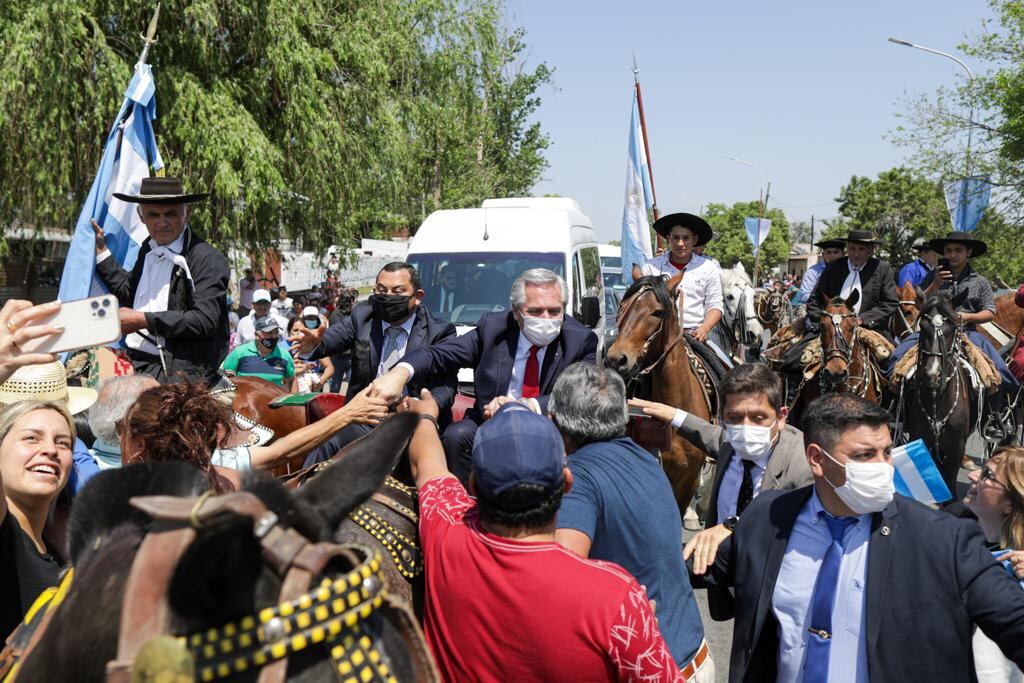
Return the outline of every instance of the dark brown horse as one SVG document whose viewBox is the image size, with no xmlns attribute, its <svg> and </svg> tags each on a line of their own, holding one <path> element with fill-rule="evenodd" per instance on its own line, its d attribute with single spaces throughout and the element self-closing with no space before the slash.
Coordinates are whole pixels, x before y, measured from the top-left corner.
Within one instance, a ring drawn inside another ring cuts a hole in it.
<svg viewBox="0 0 1024 683">
<path fill-rule="evenodd" d="M 757 290 L 755 301 L 756 305 L 757 317 L 766 329 L 773 335 L 783 326 L 788 323 L 791 316 L 790 306 L 784 292 Z"/>
<path fill-rule="evenodd" d="M 950 491 L 955 495 L 957 478 L 967 441 L 976 417 L 977 407 L 973 401 L 970 378 L 962 363 L 963 339 L 956 321 L 956 312 L 969 292 L 965 289 L 951 299 L 943 293 L 928 298 L 922 291 L 918 293 L 920 335 L 916 368 L 913 376 L 904 387 L 902 401 L 909 440 L 923 439 Z"/>
<path fill-rule="evenodd" d="M 334 681 L 340 669 L 367 680 L 432 681 L 437 678 L 418 627 L 409 612 L 385 593 L 373 548 L 330 544 L 339 523 L 378 489 L 415 430 L 416 416 L 397 416 L 360 442 L 340 463 L 293 494 L 265 476 L 251 479 L 241 492 L 218 497 L 195 497 L 206 489 L 206 478 L 184 463 L 146 463 L 100 473 L 76 500 L 69 546 L 75 573 L 68 593 L 21 662 L 19 681 L 81 681 L 134 680 L 131 676 L 107 680 L 108 662 L 118 670 L 133 659 L 136 671 L 155 668 L 172 680 L 184 680 L 170 675 L 195 667 L 192 680 L 256 681 L 259 673 L 273 668 L 281 681 Z M 138 610 L 157 599 L 152 611 Z M 125 629 L 138 621 L 139 630 Z"/>
<path fill-rule="evenodd" d="M 607 353 L 607 365 L 623 375 L 632 396 L 671 405 L 710 422 L 712 417 L 703 385 L 694 370 L 680 324 L 681 294 L 677 288 L 682 278 L 682 272 L 667 281 L 659 276 L 643 276 L 634 266 L 634 284 L 625 292 L 618 315 L 619 335 Z M 700 471 L 706 457 L 704 452 L 673 432 L 670 450 L 661 454 L 664 469 L 673 489 L 681 514 L 685 511 L 696 489 Z"/>
<path fill-rule="evenodd" d="M 897 341 L 911 334 L 916 331 L 919 313 L 917 296 L 913 284 L 908 281 L 903 286 L 898 288 L 899 305 L 889 320 L 889 331 Z"/>
</svg>

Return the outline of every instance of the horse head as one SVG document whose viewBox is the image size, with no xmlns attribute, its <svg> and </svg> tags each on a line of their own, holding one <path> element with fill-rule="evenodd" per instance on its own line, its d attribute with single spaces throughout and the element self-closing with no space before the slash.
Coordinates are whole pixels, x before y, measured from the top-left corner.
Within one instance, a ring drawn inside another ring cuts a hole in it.
<svg viewBox="0 0 1024 683">
<path fill-rule="evenodd" d="M 924 381 L 933 393 L 940 391 L 953 374 L 945 368 L 956 361 L 952 355 L 956 353 L 957 335 L 960 326 L 957 321 L 956 310 L 963 304 L 969 292 L 964 289 L 951 298 L 946 292 L 929 296 L 918 287 L 915 293 L 915 306 L 920 312 L 919 320 L 920 334 L 917 367 L 918 381 Z"/>
<path fill-rule="evenodd" d="M 896 337 L 901 337 L 912 333 L 916 328 L 920 310 L 914 285 L 909 281 L 898 289 L 899 301 L 898 310 L 892 315 L 890 329 Z"/>
<path fill-rule="evenodd" d="M 679 323 L 677 308 L 678 295 L 676 289 L 683 276 L 682 272 L 667 280 L 660 276 L 643 276 L 634 265 L 634 282 L 625 293 L 620 305 L 617 322 L 619 330 L 618 336 L 607 352 L 606 365 L 628 379 L 643 371 L 643 361 L 657 353 L 657 346 L 663 346 L 665 342 L 658 343 L 658 336 L 665 338 L 666 334 L 677 335 Z"/>
<path fill-rule="evenodd" d="M 755 299 L 756 295 L 754 288 L 741 263 L 737 263 L 732 269 L 723 269 L 721 273 L 721 279 L 724 302 L 729 314 L 733 319 L 735 329 L 743 331 L 739 342 L 748 345 L 753 344 L 760 339 L 764 331 L 762 323 L 757 314 Z"/>
<path fill-rule="evenodd" d="M 850 296 L 844 300 L 840 297 L 830 298 L 821 293 L 822 313 L 819 321 L 823 363 L 821 371 L 822 384 L 832 390 L 845 390 L 850 371 L 857 339 L 858 317 L 853 311 L 860 297 L 860 290 L 854 290 Z"/>
<path fill-rule="evenodd" d="M 132 588 L 133 565 L 145 560 L 139 542 L 159 526 L 195 530 L 190 542 L 173 560 L 153 552 L 170 571 L 164 589 L 167 617 L 161 629 L 169 636 L 188 636 L 179 641 L 196 663 L 196 681 L 203 666 L 229 680 L 251 680 L 262 665 L 287 656 L 289 675 L 325 681 L 338 666 L 331 649 L 354 628 L 377 637 L 375 648 L 401 680 L 412 680 L 414 661 L 398 630 L 376 611 L 386 608 L 376 570 L 380 561 L 364 548 L 328 546 L 344 518 L 377 490 L 407 445 L 419 420 L 412 414 L 396 416 L 344 450 L 344 455 L 299 491 L 290 491 L 277 481 L 258 474 L 248 478 L 242 491 L 217 497 L 197 496 L 206 485 L 206 477 L 184 463 L 144 463 L 99 473 L 79 495 L 72 515 L 69 543 L 75 574 L 70 594 L 55 613 L 34 651 L 21 661 L 24 680 L 104 680 L 106 665 L 117 657 L 120 622 Z M 313 580 L 295 582 L 292 570 L 306 568 Z M 265 643 L 277 642 L 276 651 L 258 649 Z M 222 673 L 214 661 L 227 662 Z"/>
</svg>

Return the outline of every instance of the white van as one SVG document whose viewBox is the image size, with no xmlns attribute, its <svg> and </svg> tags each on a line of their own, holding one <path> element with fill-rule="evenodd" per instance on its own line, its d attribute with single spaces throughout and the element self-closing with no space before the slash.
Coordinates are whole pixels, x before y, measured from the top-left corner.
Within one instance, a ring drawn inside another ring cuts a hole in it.
<svg viewBox="0 0 1024 683">
<path fill-rule="evenodd" d="M 510 310 L 509 297 L 513 281 L 525 270 L 540 267 L 552 270 L 566 279 L 569 288 L 567 313 L 594 330 L 602 347 L 604 335 L 604 295 L 598 246 L 590 219 L 584 214 L 575 200 L 567 198 L 509 198 L 485 200 L 480 208 L 436 211 L 427 217 L 412 239 L 407 259 L 419 272 L 427 295 L 424 303 L 434 317 L 455 323 L 460 334 L 470 330 L 484 313 Z M 439 300 L 442 276 L 455 286 L 453 301 L 442 304 Z M 459 381 L 471 381 L 470 376 L 462 372 Z"/>
</svg>

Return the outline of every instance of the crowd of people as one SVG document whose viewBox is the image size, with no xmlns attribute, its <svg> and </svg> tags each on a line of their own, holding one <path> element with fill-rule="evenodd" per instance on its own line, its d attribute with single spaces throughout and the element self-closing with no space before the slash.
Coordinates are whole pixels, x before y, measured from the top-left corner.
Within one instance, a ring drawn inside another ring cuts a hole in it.
<svg viewBox="0 0 1024 683">
<path fill-rule="evenodd" d="M 853 394 L 828 394 L 809 404 L 799 430 L 788 424 L 782 379 L 761 362 L 730 367 L 719 383 L 719 409 L 712 422 L 661 403 L 629 398 L 622 376 L 598 361 L 598 336 L 566 313 L 570 291 L 562 276 L 545 268 L 523 271 L 511 286 L 508 311 L 488 313 L 465 335 L 430 313 L 417 269 L 400 261 L 382 268 L 366 303 L 336 300 L 335 310 L 259 288 L 248 271 L 234 349 L 228 350 L 227 269 L 222 256 L 187 228 L 187 205 L 201 196 L 185 194 L 178 179 L 153 179 L 134 197 L 150 235 L 131 274 L 115 266 L 97 230 L 97 262 L 103 279 L 127 306 L 120 314 L 135 375 L 110 378 L 96 391 L 70 386 L 55 357 L 21 350 L 30 340 L 64 332 L 42 322 L 60 305 L 8 301 L 0 311 L 0 633 L 10 634 L 45 588 L 56 584 L 66 557 L 60 525 L 79 492 L 98 471 L 147 462 L 186 461 L 203 473 L 216 494 L 236 490 L 250 477 L 303 457 L 308 465 L 327 460 L 398 411 L 422 415 L 406 453 L 418 500 L 419 539 L 424 568 L 423 631 L 442 680 L 714 681 L 719 668 L 733 681 L 1022 680 L 1024 641 L 1024 448 L 1004 447 L 974 473 L 958 516 L 895 494 L 889 412 Z M 325 417 L 267 443 L 251 439 L 211 389 L 223 372 L 316 391 L 349 373 L 345 405 Z M 673 213 L 655 224 L 670 250 L 642 266 L 642 276 L 670 276 L 684 294 L 680 322 L 693 344 L 704 343 L 724 309 L 715 265 L 695 251 L 712 236 L 702 218 Z M 684 544 L 682 512 L 658 456 L 627 436 L 631 412 L 648 416 L 704 452 L 717 465 L 708 496 L 705 528 Z M 811 291 L 848 298 L 857 290 L 862 324 L 872 326 L 893 300 L 894 272 L 874 255 L 871 235 L 851 232 L 821 270 Z M 966 261 L 984 249 L 957 234 L 931 246 L 946 253 L 951 269 L 931 272 L 921 285 L 933 292 L 964 283 L 964 323 L 979 323 L 989 305 Z M 707 590 L 711 618 L 735 620 L 732 652 L 712 651 L 694 590 Z M 454 413 L 460 370 L 473 370 L 473 404 L 462 416 Z"/>
</svg>

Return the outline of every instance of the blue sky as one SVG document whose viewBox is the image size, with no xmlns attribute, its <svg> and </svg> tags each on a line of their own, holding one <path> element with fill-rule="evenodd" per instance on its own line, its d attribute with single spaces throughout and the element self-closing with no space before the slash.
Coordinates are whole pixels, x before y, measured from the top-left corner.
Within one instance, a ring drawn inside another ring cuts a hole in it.
<svg viewBox="0 0 1024 683">
<path fill-rule="evenodd" d="M 874 175 L 902 162 L 908 153 L 883 137 L 898 125 L 895 116 L 901 97 L 963 82 L 963 72 L 953 61 L 887 42 L 889 35 L 950 52 L 981 29 L 981 19 L 992 15 L 985 0 L 737 1 L 649 1 L 507 0 L 508 22 L 527 29 L 528 63 L 544 61 L 555 68 L 555 88 L 545 88 L 538 117 L 553 143 L 548 152 L 550 166 L 533 191 L 575 197 L 592 219 L 601 239 L 618 238 L 623 201 L 627 137 L 632 91 L 632 53 L 639 63 L 659 209 L 696 212 L 699 204 L 756 199 L 760 181 L 756 170 L 725 159 L 728 154 L 757 163 L 772 183 L 773 206 L 781 206 L 791 221 L 837 215 L 833 198 L 852 175 Z M 965 59 L 977 73 L 984 65 Z"/>
</svg>

